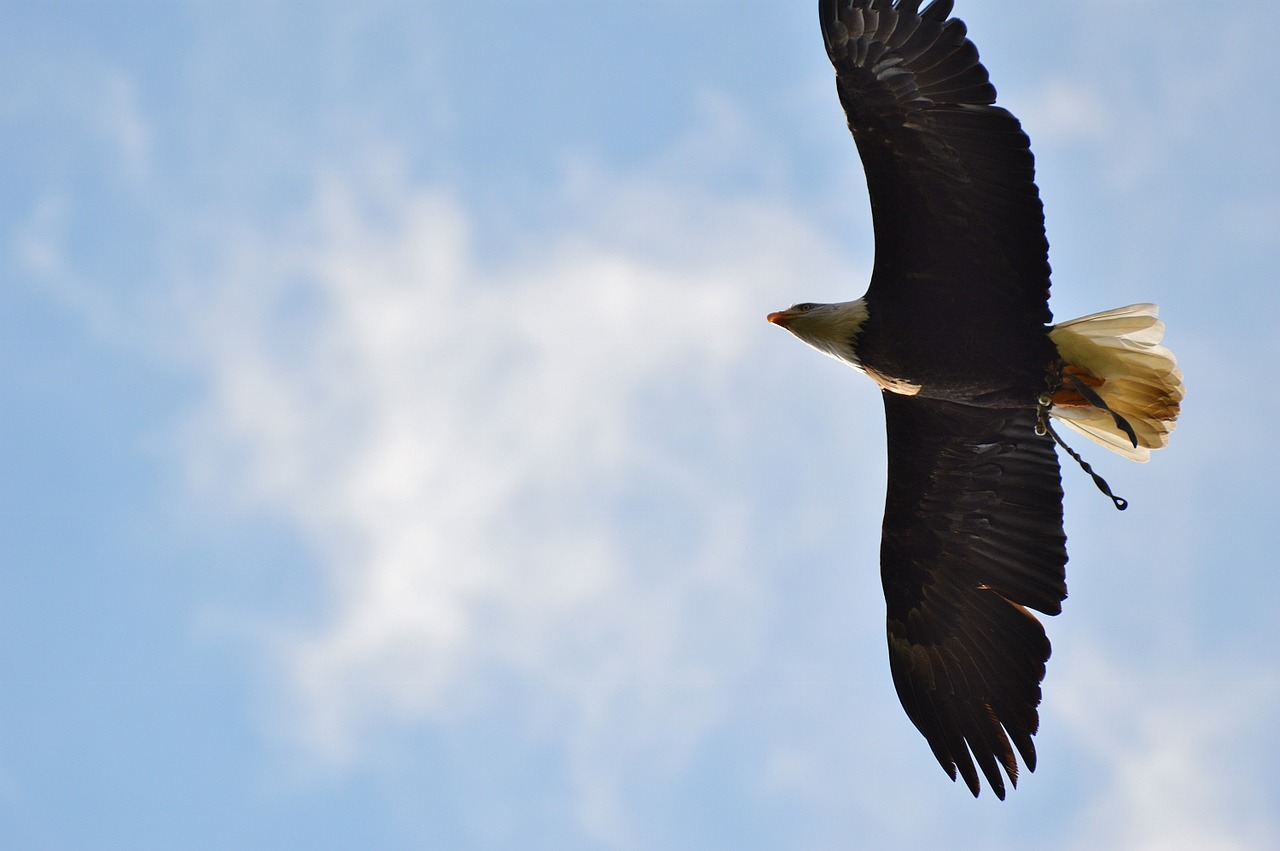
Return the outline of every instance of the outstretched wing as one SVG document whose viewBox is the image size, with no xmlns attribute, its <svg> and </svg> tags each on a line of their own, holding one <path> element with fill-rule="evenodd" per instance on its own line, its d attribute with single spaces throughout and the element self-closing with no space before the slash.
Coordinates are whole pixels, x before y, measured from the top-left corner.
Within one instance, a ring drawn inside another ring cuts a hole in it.
<svg viewBox="0 0 1280 851">
<path fill-rule="evenodd" d="M 999 798 L 1006 795 L 1000 765 L 1016 787 L 1018 768 L 1010 739 L 1030 771 L 1037 760 L 1031 737 L 1038 729 L 1038 707 L 1050 644 L 1039 621 L 1025 607 L 1056 615 L 1066 594 L 1062 493 L 1057 456 L 1050 438 L 1035 435 L 1035 410 L 978 408 L 886 392 L 888 484 L 881 551 L 882 580 L 887 604 L 890 666 L 902 705 L 953 781 L 958 771 L 976 797 L 980 787 L 974 759 Z"/>
<path fill-rule="evenodd" d="M 901 314 L 901 322 L 937 319 L 945 329 L 961 305 L 971 333 L 994 332 L 1011 342 L 1018 332 L 1043 336 L 1043 325 L 1050 322 L 1048 246 L 1029 142 L 1015 116 L 995 105 L 996 93 L 961 20 L 949 19 L 952 0 L 937 0 L 920 12 L 918 0 L 820 0 L 820 17 L 827 51 L 836 71 L 838 92 L 865 169 L 875 230 L 875 266 L 867 299 L 875 315 Z"/>
</svg>

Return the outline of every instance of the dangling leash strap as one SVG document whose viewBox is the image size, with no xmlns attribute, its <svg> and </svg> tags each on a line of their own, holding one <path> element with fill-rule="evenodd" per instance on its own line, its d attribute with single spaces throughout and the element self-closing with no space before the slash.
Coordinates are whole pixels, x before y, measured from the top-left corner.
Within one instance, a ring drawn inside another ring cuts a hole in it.
<svg viewBox="0 0 1280 851">
<path fill-rule="evenodd" d="M 1037 422 L 1036 433 L 1042 435 L 1047 434 L 1051 436 L 1055 443 L 1066 451 L 1092 479 L 1101 492 L 1110 498 L 1117 509 L 1123 511 L 1128 507 L 1128 501 L 1114 494 L 1105 480 L 1093 470 L 1091 466 L 1060 437 L 1050 423 L 1050 410 L 1052 406 L 1052 397 L 1047 393 L 1040 397 L 1037 413 Z M 1098 407 L 1108 411 L 1116 420 L 1118 426 L 1124 429 L 1137 446 L 1136 436 L 1131 427 L 1124 418 L 1112 412 L 1095 392 L 1075 376 L 1067 376 L 1077 387 L 1086 400 Z"/>
<path fill-rule="evenodd" d="M 1093 480 L 1096 486 L 1107 496 L 1111 499 L 1118 510 L 1124 511 L 1129 505 L 1127 500 L 1113 493 L 1105 479 L 1095 472 L 1089 464 L 1060 437 L 1049 422 L 1046 409 L 1042 409 L 1040 423 L 1044 430 L 1052 437 L 1056 444 L 1065 450 Z"/>
</svg>

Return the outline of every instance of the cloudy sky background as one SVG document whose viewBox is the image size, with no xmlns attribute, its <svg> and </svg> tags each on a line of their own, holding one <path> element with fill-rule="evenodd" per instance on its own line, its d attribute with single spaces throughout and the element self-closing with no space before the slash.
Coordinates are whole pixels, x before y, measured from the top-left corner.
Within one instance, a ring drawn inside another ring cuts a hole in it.
<svg viewBox="0 0 1280 851">
<path fill-rule="evenodd" d="M 950 783 L 900 709 L 888 675 L 876 554 L 884 477 L 883 417 L 874 385 L 764 323 L 764 313 L 799 300 L 841 300 L 862 294 L 874 251 L 861 171 L 840 114 L 811 2 L 496 3 L 2 2 L 0 6 L 0 501 L 0 844 L 7 848 L 797 848 L 937 846 L 960 836 L 982 847 L 1247 849 L 1280 846 L 1280 621 L 1275 614 L 1277 281 L 1280 8 L 1273 3 L 961 1 L 960 9 L 1002 95 L 1032 135 L 1048 214 L 1058 318 L 1158 300 L 1190 392 L 1172 448 L 1143 467 L 1079 446 L 1133 507 L 1120 515 L 1075 466 L 1065 466 L 1070 600 L 1048 627 L 1054 644 L 1037 743 L 1041 767 L 1002 803 Z"/>
</svg>

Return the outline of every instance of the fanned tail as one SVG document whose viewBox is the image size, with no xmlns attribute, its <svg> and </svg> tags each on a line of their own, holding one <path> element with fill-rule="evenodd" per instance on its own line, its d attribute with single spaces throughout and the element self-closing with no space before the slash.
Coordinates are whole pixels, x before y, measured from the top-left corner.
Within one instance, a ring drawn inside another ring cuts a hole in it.
<svg viewBox="0 0 1280 851">
<path fill-rule="evenodd" d="M 1183 377 L 1172 352 L 1161 344 L 1164 330 L 1155 304 L 1136 304 L 1071 320 L 1051 327 L 1050 336 L 1063 360 L 1066 390 L 1056 395 L 1049 413 L 1076 431 L 1119 454 L 1141 463 L 1148 460 L 1150 450 L 1165 447 L 1176 422 L 1184 394 Z M 1087 389 L 1106 403 L 1101 408 L 1072 387 Z M 1132 433 L 1121 426 L 1128 425 Z"/>
</svg>

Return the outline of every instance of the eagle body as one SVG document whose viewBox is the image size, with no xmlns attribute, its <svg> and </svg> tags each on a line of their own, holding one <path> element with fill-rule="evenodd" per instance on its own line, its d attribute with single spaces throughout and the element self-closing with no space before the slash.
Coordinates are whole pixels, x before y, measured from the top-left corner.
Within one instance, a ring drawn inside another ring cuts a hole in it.
<svg viewBox="0 0 1280 851">
<path fill-rule="evenodd" d="M 1044 325 L 1036 324 L 1016 334 L 994 322 L 982 321 L 990 316 L 980 312 L 972 324 L 968 321 L 975 309 L 948 292 L 948 297 L 919 300 L 914 306 L 892 298 L 867 298 L 867 319 L 855 343 L 854 354 L 864 371 L 892 382 L 920 388 L 912 395 L 986 407 L 1036 407 L 1039 396 L 1055 381 L 1058 355 Z M 872 290 L 903 288 L 890 282 Z"/>
<path fill-rule="evenodd" d="M 880 552 L 892 680 L 905 710 L 953 781 L 959 773 L 975 796 L 980 792 L 979 770 L 1000 799 L 1019 776 L 1017 756 L 1034 771 L 1038 708 L 1050 643 L 1034 611 L 1055 616 L 1066 596 L 1061 479 L 1050 416 L 1135 461 L 1167 443 L 1184 393 L 1173 354 L 1159 344 L 1164 331 L 1153 304 L 1134 305 L 1054 325 L 1048 305 L 1050 274 L 1044 219 L 1029 141 L 1015 116 L 995 104 L 996 93 L 962 22 L 951 17 L 952 0 L 937 0 L 921 11 L 919 0 L 819 0 L 820 22 L 839 97 L 865 170 L 875 236 L 875 262 L 865 296 L 835 304 L 801 303 L 767 317 L 809 345 L 868 374 L 880 386 L 886 415 L 888 479 Z"/>
</svg>

